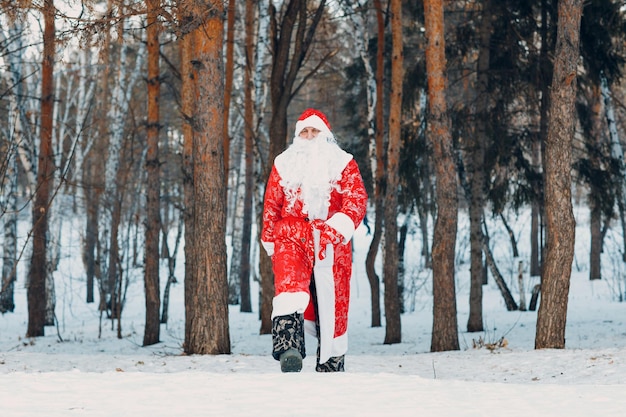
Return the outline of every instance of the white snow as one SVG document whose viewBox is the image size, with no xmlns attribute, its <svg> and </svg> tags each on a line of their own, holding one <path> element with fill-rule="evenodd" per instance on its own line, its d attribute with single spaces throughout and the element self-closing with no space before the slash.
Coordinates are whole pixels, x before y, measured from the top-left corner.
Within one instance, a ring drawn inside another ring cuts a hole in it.
<svg viewBox="0 0 626 417">
<path fill-rule="evenodd" d="M 344 374 L 320 374 L 315 372 L 315 340 L 307 339 L 307 355 L 302 373 L 281 374 L 278 363 L 271 358 L 271 336 L 259 335 L 258 300 L 253 298 L 254 313 L 239 313 L 239 306 L 230 306 L 231 355 L 185 356 L 181 348 L 184 338 L 183 284 L 172 287 L 169 324 L 161 329 L 161 344 L 143 348 L 143 289 L 141 268 L 134 272 L 122 321 L 122 340 L 109 321 L 103 319 L 100 339 L 97 303 L 85 304 L 84 279 L 77 238 L 64 246 L 65 255 L 55 276 L 56 282 L 58 328 L 46 327 L 46 337 L 26 340 L 27 312 L 23 267 L 16 288 L 16 311 L 0 316 L 0 416 L 20 416 L 255 416 L 399 416 L 626 416 L 626 304 L 616 301 L 624 289 L 619 237 L 607 236 L 602 281 L 588 281 L 588 243 L 584 219 L 577 228 L 577 253 L 571 283 L 565 350 L 534 350 L 536 312 L 508 312 L 492 278 L 484 290 L 484 333 L 465 333 L 468 311 L 468 268 L 466 242 L 460 238 L 457 248 L 460 262 L 457 275 L 458 315 L 460 351 L 430 353 L 432 310 L 429 275 L 419 267 L 418 234 L 407 245 L 407 274 L 413 278 L 412 296 L 407 297 L 407 307 L 415 308 L 402 315 L 402 344 L 384 345 L 384 327 L 370 328 L 370 292 L 363 261 L 369 243 L 363 227 L 358 230 L 355 245 L 355 262 L 349 330 L 350 345 Z M 494 228 L 491 236 L 499 265 L 517 301 L 517 261 L 507 260 L 508 240 Z M 538 278 L 530 278 L 525 271 L 526 299 Z M 526 229 L 528 218 L 519 217 L 514 223 L 519 230 Z M 484 345 L 498 342 L 505 337 L 506 345 L 489 350 Z M 522 245 L 522 259 L 529 259 Z M 525 231 L 518 236 L 523 246 Z M 180 280 L 183 263 L 178 264 Z"/>
</svg>

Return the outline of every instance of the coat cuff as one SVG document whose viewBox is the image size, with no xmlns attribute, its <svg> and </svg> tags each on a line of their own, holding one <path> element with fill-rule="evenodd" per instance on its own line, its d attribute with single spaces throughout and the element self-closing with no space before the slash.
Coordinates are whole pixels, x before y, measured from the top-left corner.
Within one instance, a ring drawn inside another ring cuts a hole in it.
<svg viewBox="0 0 626 417">
<path fill-rule="evenodd" d="M 268 255 L 269 257 L 273 256 L 274 252 L 274 242 L 271 242 L 261 241 L 261 243 Z"/>
<path fill-rule="evenodd" d="M 332 227 L 340 233 L 344 238 L 344 244 L 350 241 L 355 231 L 354 223 L 350 217 L 344 213 L 338 212 L 326 221 L 327 224 Z"/>
<path fill-rule="evenodd" d="M 289 315 L 295 313 L 303 313 L 309 304 L 310 298 L 309 294 L 305 292 L 285 292 L 277 295 L 273 298 L 272 305 L 272 310 L 271 317 L 272 319 L 279 316 Z"/>
</svg>

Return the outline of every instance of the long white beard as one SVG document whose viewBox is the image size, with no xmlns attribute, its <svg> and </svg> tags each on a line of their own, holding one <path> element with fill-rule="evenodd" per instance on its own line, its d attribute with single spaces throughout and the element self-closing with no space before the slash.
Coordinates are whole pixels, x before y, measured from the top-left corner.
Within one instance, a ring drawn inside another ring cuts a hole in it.
<svg viewBox="0 0 626 417">
<path fill-rule="evenodd" d="M 286 163 L 281 166 L 280 174 L 287 201 L 292 206 L 298 198 L 303 202 L 303 210 L 312 218 L 327 218 L 331 191 L 338 187 L 337 183 L 345 166 L 341 161 L 345 161 L 345 152 L 341 150 L 332 137 L 329 139 L 321 132 L 315 139 L 306 139 L 295 137 L 292 144 L 283 154 Z"/>
</svg>

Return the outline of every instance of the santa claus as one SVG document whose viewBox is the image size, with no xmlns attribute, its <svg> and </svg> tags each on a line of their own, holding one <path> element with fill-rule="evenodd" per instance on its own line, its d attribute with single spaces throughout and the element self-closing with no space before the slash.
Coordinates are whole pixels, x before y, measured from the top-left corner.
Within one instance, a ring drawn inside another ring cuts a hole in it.
<svg viewBox="0 0 626 417">
<path fill-rule="evenodd" d="M 304 331 L 318 337 L 316 370 L 320 372 L 343 371 L 347 343 L 347 324 L 352 262 L 351 237 L 366 214 L 367 195 L 359 169 L 353 157 L 338 146 L 326 116 L 318 110 L 310 109 L 304 111 L 296 123 L 294 142 L 275 159 L 265 192 L 261 241 L 265 249 L 272 259 L 276 294 L 273 299 L 272 321 L 273 357 L 280 361 L 282 372 L 299 372 L 302 367 L 302 360 L 305 356 Z"/>
</svg>

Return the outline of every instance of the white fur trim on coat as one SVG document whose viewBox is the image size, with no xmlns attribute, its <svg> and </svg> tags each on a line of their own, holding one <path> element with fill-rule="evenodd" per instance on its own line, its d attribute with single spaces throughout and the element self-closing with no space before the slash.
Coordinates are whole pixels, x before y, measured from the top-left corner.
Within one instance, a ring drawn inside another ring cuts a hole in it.
<svg viewBox="0 0 626 417">
<path fill-rule="evenodd" d="M 339 212 L 330 217 L 326 222 L 328 225 L 332 227 L 340 233 L 344 238 L 344 244 L 350 241 L 355 231 L 354 223 L 350 217 L 343 213 Z"/>
<path fill-rule="evenodd" d="M 272 319 L 279 316 L 289 315 L 295 313 L 304 313 L 305 310 L 309 303 L 310 297 L 308 293 L 304 292 L 284 292 L 274 297 L 272 303 L 273 307 L 271 317 Z"/>
<path fill-rule="evenodd" d="M 274 254 L 274 242 L 271 242 L 261 241 L 262 246 L 270 257 Z"/>
</svg>

